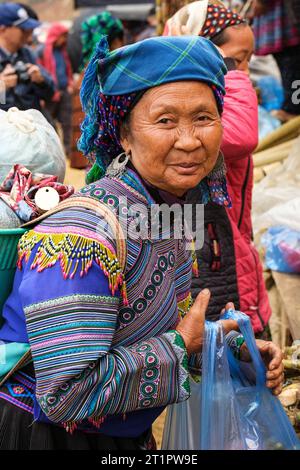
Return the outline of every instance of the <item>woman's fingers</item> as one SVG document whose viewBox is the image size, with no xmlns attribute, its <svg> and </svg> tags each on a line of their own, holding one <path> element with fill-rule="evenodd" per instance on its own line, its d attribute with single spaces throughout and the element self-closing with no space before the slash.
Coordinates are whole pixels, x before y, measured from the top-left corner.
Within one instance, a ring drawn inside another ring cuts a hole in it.
<svg viewBox="0 0 300 470">
<path fill-rule="evenodd" d="M 266 385 L 268 388 L 272 389 L 273 393 L 273 394 L 277 395 L 281 393 L 284 381 L 284 379 L 283 366 L 272 372 L 268 372 L 266 376 L 267 380 Z"/>
<path fill-rule="evenodd" d="M 284 367 L 282 363 L 275 369 L 274 369 L 271 371 L 268 370 L 266 374 L 267 381 L 268 380 L 275 380 L 283 374 L 284 368 Z"/>
<path fill-rule="evenodd" d="M 256 342 L 260 353 L 265 363 L 267 368 L 266 377 L 266 386 L 272 390 L 273 394 L 277 395 L 282 392 L 282 388 L 284 381 L 284 367 L 282 361 L 283 356 L 280 348 L 271 342 L 266 342 L 261 340 L 257 340 Z"/>
<path fill-rule="evenodd" d="M 197 296 L 193 305 L 190 310 L 189 314 L 196 314 L 200 315 L 204 317 L 208 306 L 211 294 L 209 290 L 210 289 L 203 289 Z"/>
<path fill-rule="evenodd" d="M 271 371 L 277 369 L 282 364 L 282 360 L 283 356 L 281 351 L 279 347 L 272 342 L 271 341 L 257 340 L 256 339 L 256 344 L 263 359 L 269 371 Z"/>
<path fill-rule="evenodd" d="M 275 395 L 278 395 L 280 393 L 281 393 L 284 381 L 284 374 L 282 374 L 277 380 L 269 381 L 266 382 L 266 386 L 271 389 Z"/>
<path fill-rule="evenodd" d="M 266 383 L 267 387 L 275 389 L 277 387 L 282 385 L 284 381 L 284 375 L 282 374 L 275 380 L 268 380 Z"/>
<path fill-rule="evenodd" d="M 269 365 L 269 370 L 274 370 L 281 366 L 282 366 L 283 355 L 281 349 L 272 342 L 270 342 L 269 345 L 269 353 L 272 358 Z"/>
<path fill-rule="evenodd" d="M 274 389 L 272 393 L 277 396 L 278 395 L 282 392 L 282 388 L 283 388 L 281 384 L 280 386 L 275 389 Z"/>
<path fill-rule="evenodd" d="M 221 312 L 222 316 L 224 314 L 226 310 L 230 310 L 231 309 L 235 310 L 235 308 L 234 303 L 230 302 L 228 303 L 227 303 L 224 309 L 223 308 Z"/>
<path fill-rule="evenodd" d="M 226 307 L 226 310 L 232 309 L 235 310 L 235 306 L 234 303 L 230 302 L 228 304 L 227 302 L 225 309 Z"/>
<path fill-rule="evenodd" d="M 233 320 L 229 319 L 231 320 L 220 320 L 221 324 L 222 322 L 223 329 L 225 333 L 226 334 L 233 330 L 238 331 L 239 331 L 239 326 L 237 321 Z"/>
<path fill-rule="evenodd" d="M 210 291 L 207 289 L 202 290 L 196 298 L 194 303 L 190 310 L 180 323 L 178 325 L 176 329 L 181 335 L 185 343 L 188 354 L 200 352 L 203 339 L 204 326 L 205 318 L 206 311 L 209 303 L 210 297 Z"/>
<path fill-rule="evenodd" d="M 229 319 L 231 320 L 220 320 L 223 326 L 223 329 L 225 333 L 226 334 L 232 330 L 239 331 L 239 327 L 237 321 L 233 320 Z M 228 310 L 235 310 L 235 308 L 234 303 L 230 302 L 226 304 L 225 308 L 221 311 L 221 315 L 222 315 Z"/>
<path fill-rule="evenodd" d="M 182 35 L 182 31 L 180 25 L 177 24 L 174 20 L 170 20 L 168 24 L 169 28 L 169 32 L 168 35 L 171 36 L 180 36 Z"/>
</svg>

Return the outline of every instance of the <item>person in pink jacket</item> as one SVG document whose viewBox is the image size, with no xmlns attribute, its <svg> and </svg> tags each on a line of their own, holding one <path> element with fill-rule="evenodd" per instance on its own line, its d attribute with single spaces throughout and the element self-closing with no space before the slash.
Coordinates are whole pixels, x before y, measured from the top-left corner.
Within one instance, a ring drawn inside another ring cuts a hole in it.
<svg viewBox="0 0 300 470">
<path fill-rule="evenodd" d="M 263 277 L 262 269 L 258 253 L 252 241 L 252 223 L 251 216 L 253 181 L 253 162 L 252 153 L 258 144 L 258 120 L 257 97 L 249 77 L 244 71 L 236 69 L 228 72 L 226 79 L 226 93 L 224 111 L 222 118 L 223 126 L 223 137 L 221 149 L 224 156 L 227 168 L 227 176 L 228 188 L 232 203 L 232 207 L 226 210 L 230 220 L 234 244 L 237 279 L 237 285 L 240 303 L 240 309 L 251 317 L 253 326 L 256 333 L 263 332 L 271 315 L 271 311 Z"/>
<path fill-rule="evenodd" d="M 203 287 L 210 288 L 212 295 L 207 314 L 208 319 L 214 320 L 218 319 L 225 298 L 231 298 L 237 308 L 249 315 L 257 337 L 269 339 L 268 319 L 272 315 L 264 282 L 262 268 L 259 257 L 252 240 L 252 228 L 251 215 L 253 180 L 253 164 L 252 153 L 258 144 L 258 108 L 257 97 L 249 76 L 249 63 L 254 47 L 254 38 L 251 28 L 240 16 L 224 7 L 221 2 L 202 0 L 188 5 L 175 14 L 167 23 L 164 34 L 197 34 L 210 39 L 222 52 L 228 71 L 225 77 L 226 92 L 224 110 L 222 117 L 223 129 L 223 137 L 221 149 L 227 169 L 227 182 L 232 206 L 225 208 L 211 202 L 205 206 L 205 233 L 203 249 L 197 251 L 199 270 L 199 276 L 193 278 L 192 293 L 194 298 Z M 189 201 L 196 202 L 199 198 L 199 187 L 189 194 Z"/>
</svg>

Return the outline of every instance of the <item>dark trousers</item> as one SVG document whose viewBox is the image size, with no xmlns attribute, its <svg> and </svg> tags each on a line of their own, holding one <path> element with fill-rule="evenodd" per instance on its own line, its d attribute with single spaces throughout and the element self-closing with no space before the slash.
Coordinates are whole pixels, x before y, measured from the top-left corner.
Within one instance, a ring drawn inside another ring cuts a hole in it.
<svg viewBox="0 0 300 470">
<path fill-rule="evenodd" d="M 283 86 L 285 95 L 285 99 L 282 108 L 286 112 L 297 115 L 300 115 L 300 104 L 298 104 L 300 97 L 299 86 L 297 83 L 297 89 L 292 87 L 293 83 L 297 81 L 300 83 L 300 45 L 297 46 L 289 47 L 280 52 L 274 54 L 274 57 L 277 63 L 281 73 Z"/>
<path fill-rule="evenodd" d="M 66 155 L 70 155 L 71 151 L 72 129 L 72 96 L 65 90 L 61 92 L 61 96 L 60 101 L 47 103 L 47 109 L 51 115 L 53 119 L 58 121 L 61 124 L 63 133 L 63 139 Z"/>
</svg>

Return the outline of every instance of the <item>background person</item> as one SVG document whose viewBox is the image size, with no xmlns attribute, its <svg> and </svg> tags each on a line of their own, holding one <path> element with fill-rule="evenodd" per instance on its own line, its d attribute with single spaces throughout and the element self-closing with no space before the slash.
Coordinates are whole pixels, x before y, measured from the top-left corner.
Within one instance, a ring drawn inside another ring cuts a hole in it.
<svg viewBox="0 0 300 470">
<path fill-rule="evenodd" d="M 73 97 L 72 131 L 72 141 L 71 164 L 72 168 L 86 168 L 88 163 L 87 160 L 77 148 L 77 144 L 81 133 L 80 126 L 84 119 L 84 112 L 83 112 L 79 95 L 84 75 L 84 71 L 89 62 L 97 44 L 103 35 L 106 35 L 109 47 L 111 51 L 123 46 L 124 44 L 124 29 L 121 21 L 113 16 L 108 12 L 104 12 L 87 18 L 82 24 L 81 38 L 82 48 L 82 60 L 83 64 L 81 73 L 75 85 Z"/>
<path fill-rule="evenodd" d="M 253 29 L 255 37 L 255 55 L 264 55 L 273 54 L 280 70 L 285 96 L 284 102 L 281 110 L 273 111 L 272 114 L 284 122 L 300 114 L 300 104 L 293 99 L 294 90 L 293 83 L 299 80 L 300 74 L 300 6 L 298 1 L 288 0 L 258 0 L 254 2 L 254 10 Z"/>
<path fill-rule="evenodd" d="M 46 107 L 52 118 L 61 124 L 63 133 L 63 141 L 66 155 L 70 157 L 71 151 L 72 127 L 72 104 L 73 82 L 73 76 L 71 64 L 67 51 L 68 29 L 63 25 L 59 23 L 53 23 L 48 32 L 45 44 L 37 49 L 36 53 L 40 64 L 50 73 L 56 85 L 56 91 L 51 100 L 46 102 Z"/>
<path fill-rule="evenodd" d="M 5 110 L 15 106 L 22 110 L 33 109 L 41 110 L 41 106 L 40 101 L 49 99 L 53 96 L 54 90 L 54 85 L 53 81 L 46 71 L 41 67 L 37 65 L 32 53 L 26 46 L 30 42 L 33 31 L 40 23 L 29 16 L 25 9 L 14 3 L 4 3 L 0 5 L 0 79 L 4 84 L 6 90 L 5 103 L 0 103 L 0 109 Z"/>
<path fill-rule="evenodd" d="M 151 37 L 155 37 L 157 34 L 157 27 L 158 23 L 156 15 L 156 9 L 154 6 L 150 11 L 147 17 L 147 25 L 143 31 L 139 34 L 137 35 L 136 40 L 138 41 L 146 39 Z"/>
</svg>

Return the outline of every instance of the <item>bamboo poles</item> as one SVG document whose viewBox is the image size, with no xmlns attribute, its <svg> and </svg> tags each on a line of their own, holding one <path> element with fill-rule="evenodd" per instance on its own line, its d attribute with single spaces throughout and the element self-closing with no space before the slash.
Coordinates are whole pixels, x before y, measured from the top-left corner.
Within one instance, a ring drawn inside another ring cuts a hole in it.
<svg viewBox="0 0 300 470">
<path fill-rule="evenodd" d="M 254 179 L 255 183 L 256 183 L 263 179 L 267 175 L 282 165 L 284 161 L 289 155 L 292 148 L 297 139 L 292 139 L 275 146 L 254 154 L 253 156 L 254 168 Z"/>
<path fill-rule="evenodd" d="M 271 164 L 276 162 L 281 161 L 286 158 L 287 158 L 293 146 L 297 139 L 292 139 L 288 141 L 259 152 L 255 153 L 253 157 L 255 167 L 258 167 Z"/>
<path fill-rule="evenodd" d="M 263 138 L 254 152 L 257 153 L 288 141 L 292 139 L 297 137 L 300 133 L 300 116 L 294 118 L 266 136 L 264 139 Z"/>
<path fill-rule="evenodd" d="M 296 117 L 269 134 L 260 142 L 253 156 L 254 166 L 254 181 L 257 183 L 274 170 L 279 167 L 288 156 L 296 140 L 300 133 L 300 117 Z"/>
</svg>

